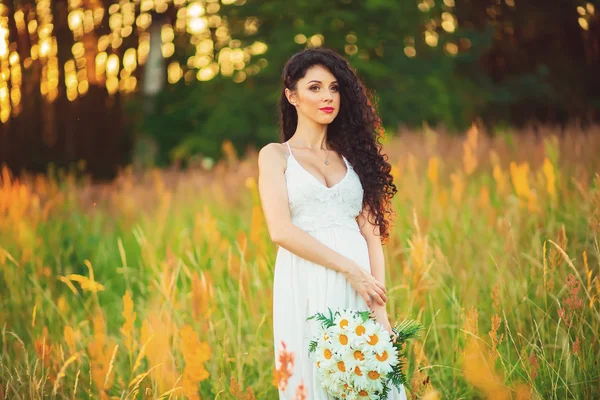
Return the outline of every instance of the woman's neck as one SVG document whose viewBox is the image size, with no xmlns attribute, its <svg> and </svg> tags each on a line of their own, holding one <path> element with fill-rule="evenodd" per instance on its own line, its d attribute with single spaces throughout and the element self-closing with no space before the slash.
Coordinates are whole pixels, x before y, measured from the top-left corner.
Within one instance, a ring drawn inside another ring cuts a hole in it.
<svg viewBox="0 0 600 400">
<path fill-rule="evenodd" d="M 304 119 L 299 118 L 296 130 L 293 136 L 296 144 L 313 150 L 318 149 L 326 149 L 327 131 L 328 125 L 320 124 L 312 120 L 309 121 Z"/>
</svg>

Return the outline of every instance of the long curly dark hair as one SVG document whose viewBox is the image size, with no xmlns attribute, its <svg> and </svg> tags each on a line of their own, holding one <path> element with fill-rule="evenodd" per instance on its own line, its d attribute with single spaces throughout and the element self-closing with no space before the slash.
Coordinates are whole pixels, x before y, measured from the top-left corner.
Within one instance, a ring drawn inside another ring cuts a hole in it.
<svg viewBox="0 0 600 400">
<path fill-rule="evenodd" d="M 298 118 L 296 109 L 288 101 L 285 95 L 285 88 L 295 91 L 298 80 L 304 77 L 310 67 L 320 65 L 328 69 L 336 78 L 339 84 L 340 100 L 340 112 L 328 127 L 327 134 L 327 143 L 331 149 L 346 157 L 359 177 L 364 190 L 363 208 L 370 209 L 376 221 L 369 221 L 378 226 L 381 243 L 386 243 L 389 237 L 389 220 L 392 216 L 391 199 L 397 192 L 391 173 L 391 166 L 386 155 L 381 153 L 382 145 L 380 141 L 384 132 L 381 126 L 381 121 L 375 109 L 373 97 L 344 58 L 333 50 L 325 48 L 314 48 L 304 50 L 292 56 L 285 65 L 282 76 L 283 86 L 280 101 L 281 142 L 289 140 L 296 131 Z"/>
</svg>

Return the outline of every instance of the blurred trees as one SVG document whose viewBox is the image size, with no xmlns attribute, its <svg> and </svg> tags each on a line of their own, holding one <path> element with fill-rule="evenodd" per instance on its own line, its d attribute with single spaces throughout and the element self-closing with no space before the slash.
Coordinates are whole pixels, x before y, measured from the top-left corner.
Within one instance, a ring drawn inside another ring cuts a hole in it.
<svg viewBox="0 0 600 400">
<path fill-rule="evenodd" d="M 226 19 L 220 16 L 221 3 L 233 2 L 214 0 L 3 0 L 0 7 L 0 163 L 7 163 L 12 170 L 24 168 L 44 171 L 49 162 L 64 166 L 84 159 L 88 170 L 97 176 L 114 176 L 117 167 L 130 161 L 131 149 L 135 140 L 132 116 L 124 114 L 124 110 L 138 110 L 137 97 L 142 101 L 140 118 L 153 113 L 156 108 L 155 95 L 167 81 L 175 83 L 185 75 L 185 81 L 207 81 L 220 74 L 236 78 L 242 69 L 252 66 L 250 58 L 267 47 L 259 42 L 248 49 L 233 42 Z M 174 143 L 179 143 L 181 137 L 173 136 Z M 182 66 L 175 59 L 186 59 Z"/>
<path fill-rule="evenodd" d="M 156 137 L 167 136 L 164 125 L 168 119 L 176 126 L 168 134 L 186 138 L 170 153 L 171 158 L 184 157 L 197 151 L 218 155 L 221 137 L 229 137 L 239 150 L 250 144 L 260 146 L 277 138 L 277 104 L 280 94 L 280 73 L 288 57 L 306 47 L 324 45 L 335 49 L 346 56 L 369 87 L 374 91 L 385 126 L 392 131 L 400 124 L 418 127 L 424 120 L 432 125 L 443 124 L 451 130 L 463 129 L 478 117 L 490 127 L 498 125 L 520 125 L 535 121 L 563 124 L 575 119 L 585 122 L 599 121 L 600 113 L 600 74 L 592 72 L 600 70 L 600 26 L 594 4 L 587 2 L 543 3 L 539 1 L 516 3 L 510 0 L 456 1 L 451 0 L 414 2 L 405 0 L 331 1 L 325 7 L 322 2 L 250 1 L 239 7 L 234 5 L 221 9 L 233 27 L 257 15 L 260 22 L 259 29 L 249 38 L 267 43 L 269 47 L 264 59 L 269 64 L 256 75 L 250 75 L 240 84 L 223 77 L 191 87 L 182 84 L 169 87 L 160 95 L 164 106 L 145 122 L 142 129 Z M 243 44 L 247 37 L 237 35 Z M 170 158 L 165 152 L 162 159 Z"/>
<path fill-rule="evenodd" d="M 471 42 L 460 42 L 455 21 L 451 13 L 453 7 L 441 3 L 427 14 L 407 0 L 391 1 L 373 0 L 361 2 L 351 1 L 329 1 L 325 7 L 323 2 L 268 0 L 248 2 L 242 6 L 222 7 L 222 15 L 226 16 L 231 27 L 240 26 L 250 19 L 257 17 L 260 23 L 256 32 L 249 36 L 241 35 L 234 36 L 243 44 L 255 40 L 266 43 L 268 47 L 258 74 L 247 74 L 241 84 L 222 75 L 204 83 L 188 86 L 183 82 L 167 88 L 159 97 L 160 104 L 152 116 L 143 120 L 142 130 L 158 138 L 160 144 L 167 149 L 174 136 L 186 138 L 170 153 L 173 158 L 200 151 L 217 154 L 223 137 L 228 137 L 239 150 L 251 145 L 260 146 L 278 138 L 278 112 L 277 103 L 281 94 L 280 77 L 283 66 L 291 55 L 307 47 L 326 46 L 334 49 L 346 56 L 370 89 L 374 91 L 385 126 L 393 129 L 400 123 L 417 125 L 425 121 L 435 124 L 442 121 L 452 127 L 464 127 L 473 119 L 472 109 L 465 107 L 470 85 L 468 80 L 456 79 L 454 71 L 459 60 L 471 61 L 476 53 L 470 49 Z M 442 29 L 442 13 L 447 22 Z M 430 45 L 423 40 L 426 31 Z M 166 126 L 172 127 L 167 135 Z"/>
<path fill-rule="evenodd" d="M 239 151 L 249 145 L 258 146 L 277 139 L 281 71 L 289 56 L 306 47 L 327 46 L 345 55 L 369 88 L 373 89 L 384 124 L 392 132 L 398 125 L 443 124 L 452 130 L 465 128 L 478 116 L 491 127 L 500 124 L 522 124 L 535 120 L 564 123 L 570 120 L 597 121 L 600 116 L 600 30 L 595 4 L 586 1 L 552 2 L 513 0 L 419 0 L 341 0 L 315 1 L 253 0 L 4 0 L 0 9 L 0 160 L 17 169 L 22 166 L 43 170 L 48 160 L 64 164 L 84 158 L 94 173 L 112 175 L 115 166 L 127 162 L 136 138 L 145 137 L 158 144 L 157 162 L 185 161 L 194 154 L 219 157 L 222 140 L 228 138 Z"/>
<path fill-rule="evenodd" d="M 84 160 L 87 168 L 99 176 L 112 176 L 116 166 L 128 160 L 132 137 L 126 134 L 126 121 L 123 117 L 121 97 L 110 94 L 104 86 L 104 76 L 96 72 L 96 58 L 102 48 L 99 39 L 106 38 L 110 30 L 104 13 L 93 13 L 91 8 L 85 14 L 82 1 L 23 0 L 19 1 L 3 1 L 0 5 L 0 161 L 15 170 L 23 168 L 45 171 L 49 162 L 62 165 Z"/>
<path fill-rule="evenodd" d="M 456 14 L 460 26 L 469 31 L 489 31 L 492 40 L 480 58 L 458 70 L 461 76 L 468 78 L 484 95 L 482 103 L 477 112 L 490 124 L 502 122 L 520 125 L 534 120 L 562 124 L 575 119 L 585 122 L 599 121 L 600 114 L 600 26 L 597 8 L 600 2 L 579 1 L 503 0 L 463 1 L 457 3 Z"/>
</svg>

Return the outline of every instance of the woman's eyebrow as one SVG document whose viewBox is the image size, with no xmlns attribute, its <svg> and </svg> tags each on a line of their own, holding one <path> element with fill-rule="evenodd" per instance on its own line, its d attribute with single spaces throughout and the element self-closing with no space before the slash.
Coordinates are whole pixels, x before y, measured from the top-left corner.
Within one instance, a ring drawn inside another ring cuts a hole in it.
<svg viewBox="0 0 600 400">
<path fill-rule="evenodd" d="M 314 82 L 317 83 L 322 83 L 321 81 L 317 80 L 312 80 L 308 82 L 307 85 Z M 339 82 L 335 81 L 332 81 L 331 84 L 336 84 Z"/>
</svg>

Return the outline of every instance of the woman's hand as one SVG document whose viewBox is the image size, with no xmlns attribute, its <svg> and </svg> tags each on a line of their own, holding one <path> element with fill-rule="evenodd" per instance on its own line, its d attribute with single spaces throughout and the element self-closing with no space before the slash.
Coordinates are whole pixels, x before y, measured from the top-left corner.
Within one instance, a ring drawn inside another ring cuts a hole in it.
<svg viewBox="0 0 600 400">
<path fill-rule="evenodd" d="M 375 317 L 376 321 L 382 325 L 390 335 L 392 339 L 392 343 L 395 343 L 397 336 L 393 331 L 388 318 L 387 311 L 385 306 L 375 305 L 372 309 L 372 315 Z"/>
<path fill-rule="evenodd" d="M 382 284 L 367 271 L 354 262 L 352 262 L 345 273 L 346 277 L 352 286 L 363 298 L 369 307 L 371 309 L 376 303 L 384 307 L 387 300 L 386 290 L 383 284 Z"/>
</svg>

